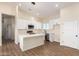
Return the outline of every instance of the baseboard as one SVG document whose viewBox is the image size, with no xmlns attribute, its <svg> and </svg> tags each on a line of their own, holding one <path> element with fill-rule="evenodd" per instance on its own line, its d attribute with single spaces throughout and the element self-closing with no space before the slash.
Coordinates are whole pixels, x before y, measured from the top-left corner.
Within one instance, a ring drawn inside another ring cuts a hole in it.
<svg viewBox="0 0 79 59">
<path fill-rule="evenodd" d="M 56 42 L 60 43 L 60 41 L 57 41 L 53 40 Z"/>
<path fill-rule="evenodd" d="M 70 48 L 79 50 L 79 48 L 74 48 L 76 47 L 69 46 L 62 44 L 59 45 L 62 46 Z"/>
</svg>

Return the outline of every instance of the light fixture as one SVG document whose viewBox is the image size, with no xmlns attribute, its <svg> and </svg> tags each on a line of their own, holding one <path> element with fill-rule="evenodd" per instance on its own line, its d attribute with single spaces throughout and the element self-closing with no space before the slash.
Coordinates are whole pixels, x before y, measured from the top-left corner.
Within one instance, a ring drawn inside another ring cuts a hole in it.
<svg viewBox="0 0 79 59">
<path fill-rule="evenodd" d="M 34 20 L 34 17 L 30 18 L 33 20 Z"/>
<path fill-rule="evenodd" d="M 58 4 L 56 4 L 56 7 L 58 7 Z"/>
<path fill-rule="evenodd" d="M 37 4 L 35 2 L 31 2 L 32 6 L 33 5 Z"/>
</svg>

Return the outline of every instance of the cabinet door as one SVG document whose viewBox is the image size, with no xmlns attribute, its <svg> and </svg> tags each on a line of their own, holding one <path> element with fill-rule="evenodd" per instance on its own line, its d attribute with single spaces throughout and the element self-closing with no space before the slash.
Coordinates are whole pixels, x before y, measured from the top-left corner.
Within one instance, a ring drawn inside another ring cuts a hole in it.
<svg viewBox="0 0 79 59">
<path fill-rule="evenodd" d="M 79 45 L 79 43 L 76 42 L 78 42 L 78 36 L 77 32 L 79 28 L 77 28 L 78 26 L 77 25 L 77 21 L 65 21 L 62 26 L 62 32 L 61 30 L 62 34 L 62 36 L 61 34 L 62 38 L 60 44 L 66 46 L 78 49 L 77 43 Z"/>
</svg>

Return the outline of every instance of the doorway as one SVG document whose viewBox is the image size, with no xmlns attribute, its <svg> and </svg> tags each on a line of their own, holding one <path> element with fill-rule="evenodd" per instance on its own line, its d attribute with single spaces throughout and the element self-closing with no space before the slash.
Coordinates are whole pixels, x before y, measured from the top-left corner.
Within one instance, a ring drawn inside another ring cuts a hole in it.
<svg viewBox="0 0 79 59">
<path fill-rule="evenodd" d="M 2 44 L 5 44 L 9 42 L 14 42 L 15 36 L 15 16 L 4 14 L 2 14 Z"/>
</svg>

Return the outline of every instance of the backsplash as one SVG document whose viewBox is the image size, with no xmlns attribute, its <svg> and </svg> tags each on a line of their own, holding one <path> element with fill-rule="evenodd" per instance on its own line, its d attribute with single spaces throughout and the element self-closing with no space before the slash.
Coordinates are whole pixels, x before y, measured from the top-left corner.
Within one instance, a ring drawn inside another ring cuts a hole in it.
<svg viewBox="0 0 79 59">
<path fill-rule="evenodd" d="M 18 34 L 29 34 L 26 32 L 31 30 L 24 29 L 18 29 Z M 33 29 L 33 31 L 32 29 L 33 33 L 44 33 L 44 30 L 42 29 Z"/>
</svg>

